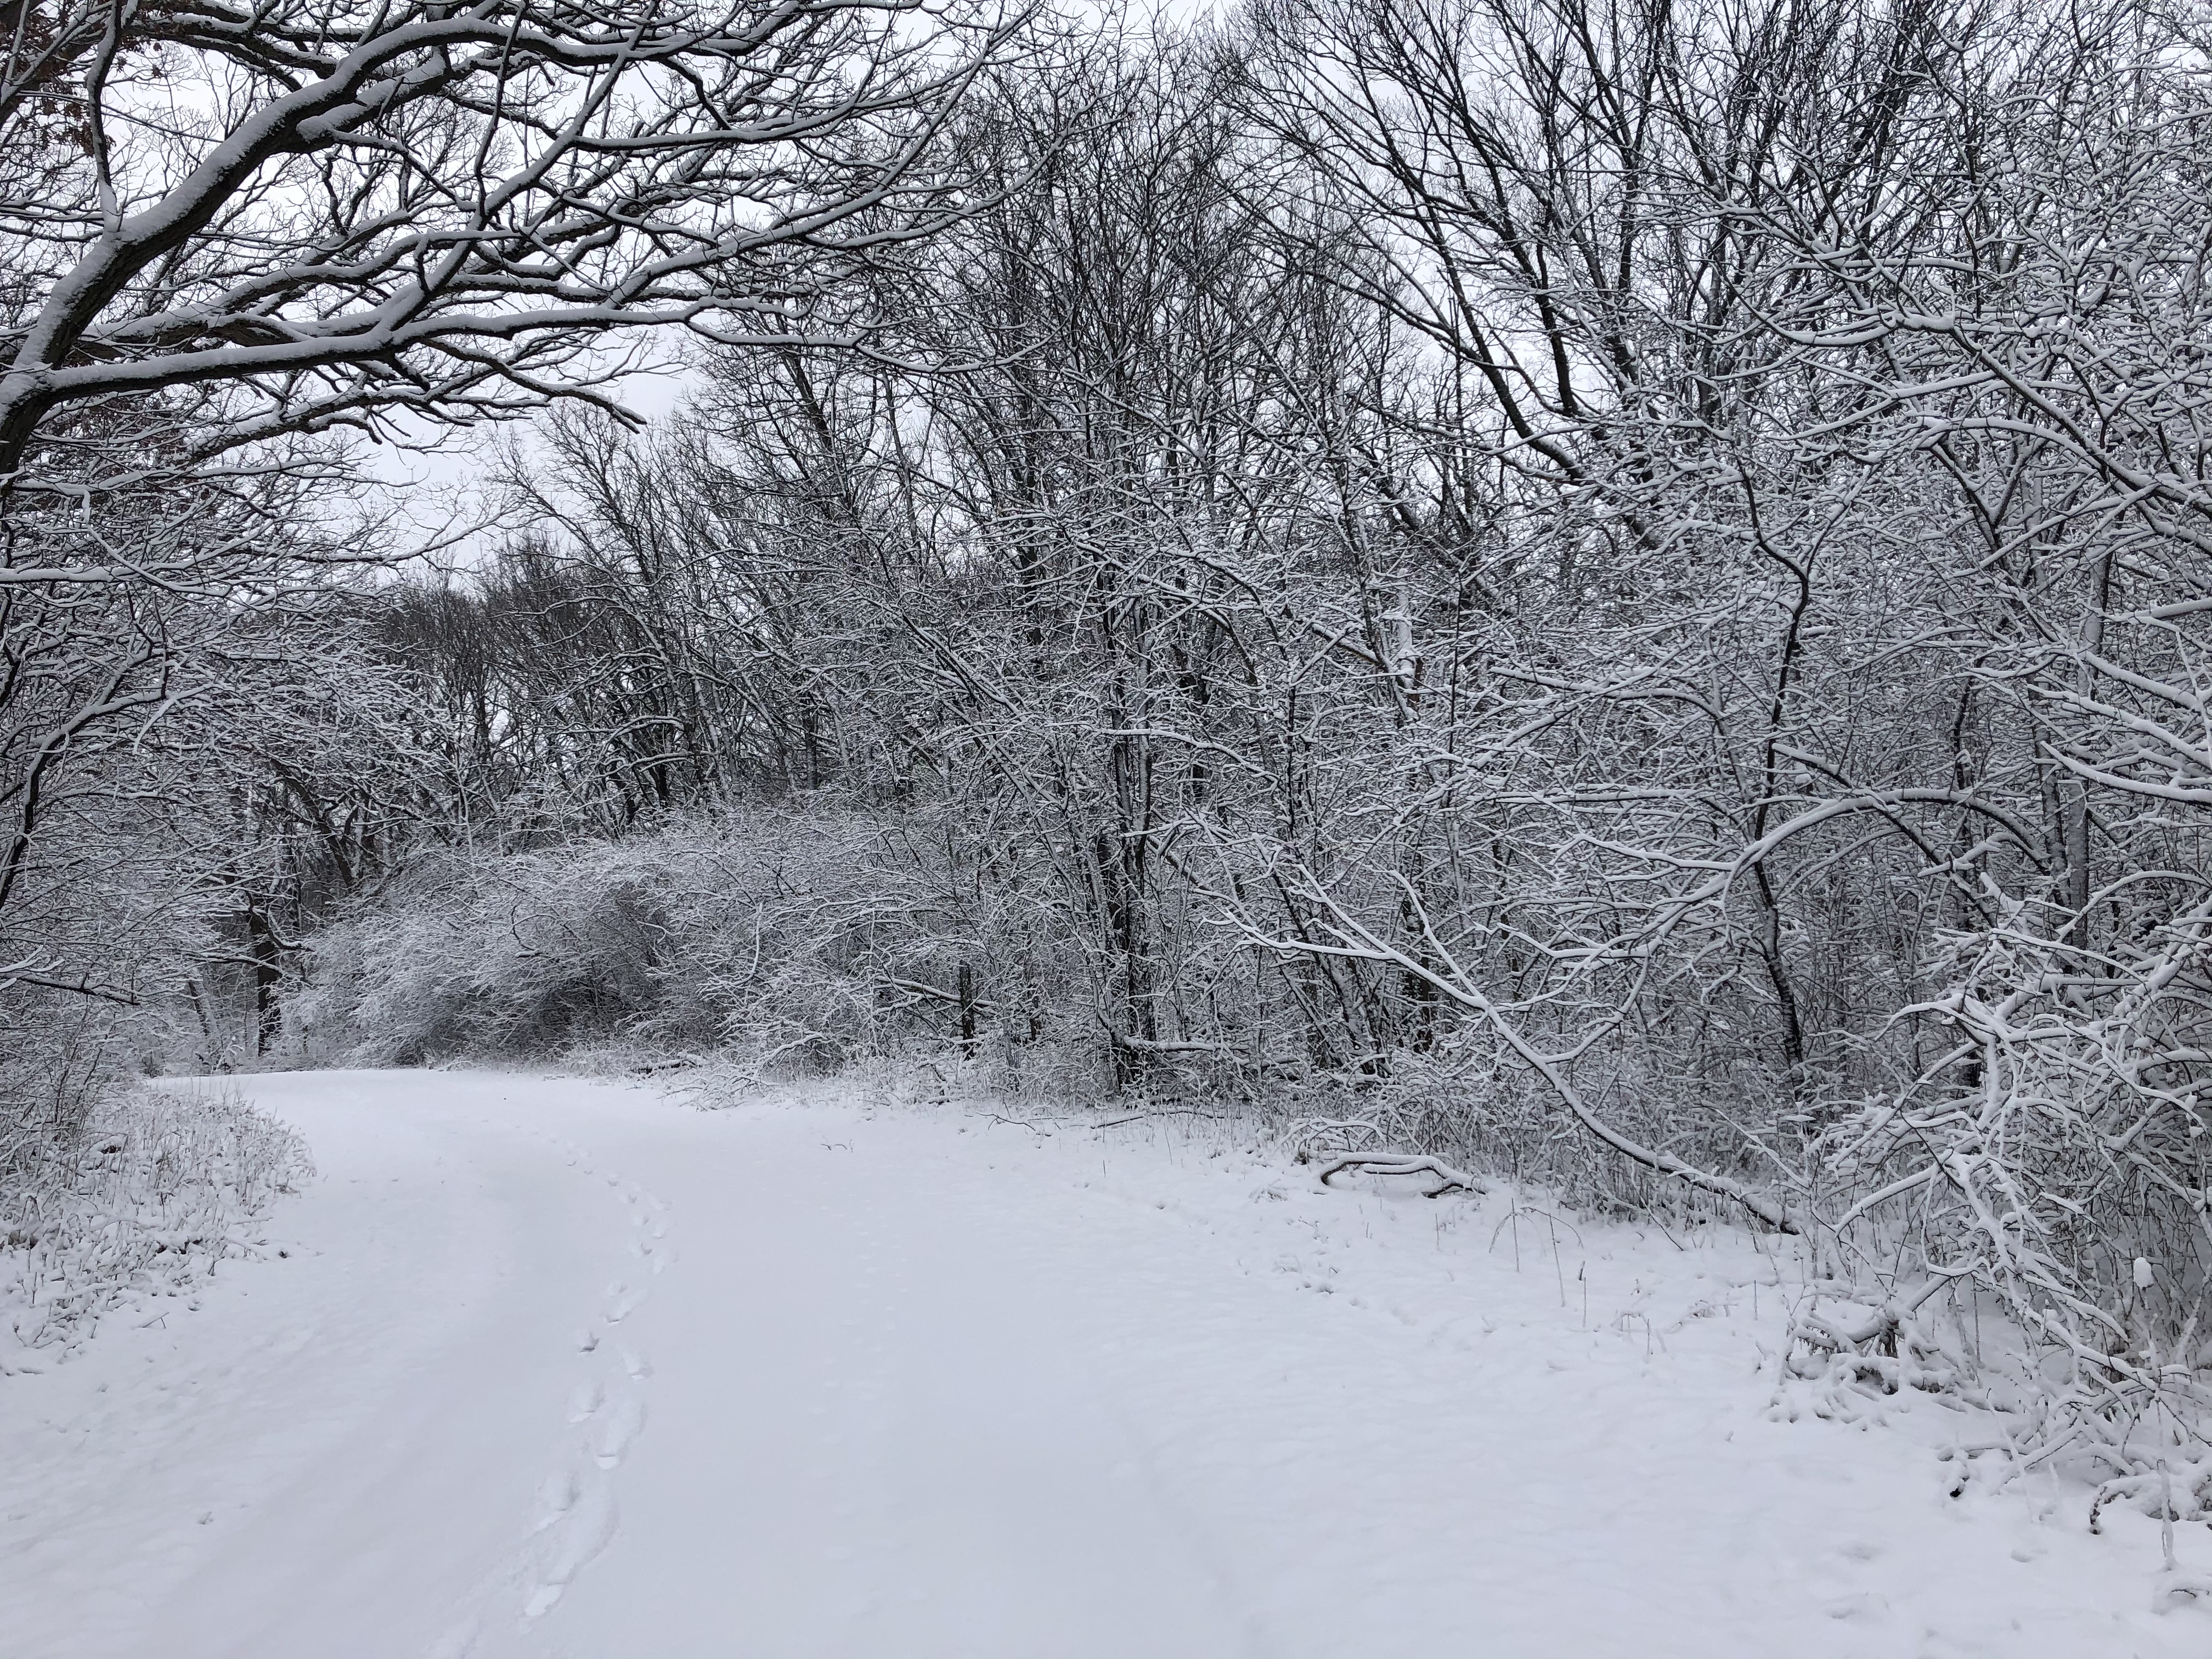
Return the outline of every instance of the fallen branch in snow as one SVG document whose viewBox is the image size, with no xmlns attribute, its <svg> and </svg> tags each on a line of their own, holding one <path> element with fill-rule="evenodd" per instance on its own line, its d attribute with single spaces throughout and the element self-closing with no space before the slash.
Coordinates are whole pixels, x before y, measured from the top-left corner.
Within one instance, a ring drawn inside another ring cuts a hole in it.
<svg viewBox="0 0 2212 1659">
<path fill-rule="evenodd" d="M 1425 1195 L 1434 1199 L 1453 1191 L 1480 1194 L 1487 1189 L 1474 1176 L 1428 1155 L 1376 1153 L 1341 1153 L 1329 1158 L 1317 1174 L 1322 1186 L 1328 1186 L 1333 1176 L 1342 1174 L 1362 1173 L 1389 1176 L 1434 1176 L 1439 1183 Z"/>
<path fill-rule="evenodd" d="M 1855 1316 L 1822 1313 L 1816 1302 L 1794 1314 L 1775 1411 L 1794 1420 L 1800 1404 L 1817 1416 L 1851 1422 L 1880 1418 L 1885 1403 L 1904 1397 L 1924 1397 L 1954 1410 L 1997 1411 L 1997 1402 L 1988 1389 L 1975 1381 L 1978 1368 L 1921 1314 L 1939 1294 L 1966 1277 L 1969 1268 L 1931 1268 L 1922 1283 L 1874 1303 L 1859 1304 L 1866 1310 Z M 2008 1453 L 2018 1450 L 2014 1436 L 2008 1430 L 2002 1437 Z"/>
<path fill-rule="evenodd" d="M 2212 1522 L 2212 1455 L 2193 1459 L 2160 1460 L 2147 1470 L 2105 1480 L 2097 1488 L 2089 1510 L 2087 1530 L 2093 1534 L 2103 1534 L 2102 1514 L 2109 1505 L 2120 1502 L 2169 1526 L 2175 1522 Z M 2193 1586 L 2178 1584 L 2171 1588 L 2195 1594 Z M 2168 1550 L 2167 1572 L 2176 1571 Z"/>
<path fill-rule="evenodd" d="M 1089 1125 L 1096 1130 L 1125 1126 L 1132 1123 L 1176 1117 L 1197 1118 L 1212 1121 L 1232 1121 L 1230 1115 L 1207 1112 L 1194 1109 L 1159 1108 Z"/>
</svg>

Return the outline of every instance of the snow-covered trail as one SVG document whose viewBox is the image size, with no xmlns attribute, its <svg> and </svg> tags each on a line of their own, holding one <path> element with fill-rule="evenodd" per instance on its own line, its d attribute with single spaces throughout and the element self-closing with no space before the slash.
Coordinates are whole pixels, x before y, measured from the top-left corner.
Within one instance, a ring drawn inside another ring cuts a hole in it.
<svg viewBox="0 0 2212 1659">
<path fill-rule="evenodd" d="M 6 1659 L 1332 1659 L 1455 1652 L 1491 1659 L 2199 1656 L 2212 1646 L 2212 1615 L 2152 1610 L 2157 1529 L 2131 1515 L 2093 1539 L 2072 1492 L 1946 1495 L 1949 1472 L 1910 1435 L 1765 1420 L 1756 1341 L 1772 1338 L 1786 1285 L 1744 1240 L 1581 1236 L 1533 1214 L 1312 1190 L 1310 1176 L 1188 1139 L 820 1103 L 696 1113 L 641 1090 L 494 1073 L 345 1073 L 250 1079 L 252 1096 L 307 1135 L 323 1174 L 272 1223 L 286 1257 L 227 1268 L 190 1312 L 119 1317 L 76 1360 L 0 1383 L 0 1654 Z M 2201 1528 L 2180 1543 L 2191 1565 L 2212 1564 Z"/>
</svg>

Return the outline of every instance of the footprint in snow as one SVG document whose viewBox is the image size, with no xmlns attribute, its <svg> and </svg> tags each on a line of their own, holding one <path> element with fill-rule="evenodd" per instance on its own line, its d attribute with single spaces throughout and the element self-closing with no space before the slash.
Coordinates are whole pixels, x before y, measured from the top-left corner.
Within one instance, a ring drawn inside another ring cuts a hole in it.
<svg viewBox="0 0 2212 1659">
<path fill-rule="evenodd" d="M 617 1323 L 635 1311 L 644 1300 L 644 1293 L 617 1279 L 608 1287 L 609 1299 L 605 1316 L 609 1323 Z"/>
<path fill-rule="evenodd" d="M 619 1521 L 611 1492 L 600 1486 L 582 1495 L 560 1526 L 547 1532 L 536 1559 L 536 1586 L 526 1601 L 522 1615 L 526 1624 L 549 1612 L 576 1575 L 611 1543 Z"/>
<path fill-rule="evenodd" d="M 1826 1602 L 1821 1610 L 1832 1620 L 1878 1621 L 1886 1617 L 1889 1605 L 1884 1597 L 1870 1593 L 1858 1593 L 1835 1598 Z"/>
<path fill-rule="evenodd" d="M 536 1500 L 536 1517 L 532 1529 L 533 1534 L 541 1533 L 559 1522 L 574 1509 L 582 1492 L 576 1477 L 571 1472 L 562 1471 L 548 1477 L 539 1488 Z"/>
<path fill-rule="evenodd" d="M 642 1401 L 634 1395 L 627 1395 L 615 1402 L 605 1416 L 595 1442 L 595 1456 L 601 1468 L 611 1468 L 619 1463 L 644 1426 L 646 1413 Z"/>
<path fill-rule="evenodd" d="M 580 1385 L 571 1397 L 568 1419 L 571 1424 L 582 1422 L 597 1413 L 604 1402 L 604 1391 L 596 1381 Z"/>
</svg>

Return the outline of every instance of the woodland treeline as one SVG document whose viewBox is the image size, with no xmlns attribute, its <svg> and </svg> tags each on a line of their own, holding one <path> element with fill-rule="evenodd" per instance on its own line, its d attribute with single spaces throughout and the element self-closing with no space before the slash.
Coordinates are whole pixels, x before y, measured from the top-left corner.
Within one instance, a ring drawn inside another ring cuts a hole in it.
<svg viewBox="0 0 2212 1659">
<path fill-rule="evenodd" d="M 1179 29 L 757 6 L 719 24 L 717 70 L 649 81 L 626 139 L 568 115 L 614 19 L 702 37 L 665 5 L 562 12 L 537 115 L 514 124 L 449 73 L 422 120 L 372 107 L 342 145 L 87 300 L 75 343 L 40 333 L 97 234 L 85 60 L 7 105 L 6 234 L 52 259 L 8 276 L 11 385 L 109 378 L 82 398 L 10 412 L 0 734 L 13 850 L 0 865 L 0 933 L 21 1121 L 61 1126 L 105 1065 L 422 1061 L 624 1044 L 643 1057 L 732 1053 L 763 1077 L 918 1053 L 994 1089 L 1282 1111 L 1547 1184 L 1577 1203 L 1802 1234 L 1843 1300 L 1799 1322 L 1797 1366 L 1861 1387 L 1990 1394 L 2056 1443 L 2130 1469 L 2143 1423 L 2191 1418 L 2207 1283 L 2212 656 L 2212 61 L 2199 15 L 2132 4 L 1838 0 L 1264 0 Z M 497 523 L 421 561 L 362 489 L 374 442 L 532 416 L 527 432 L 483 453 Z M 614 341 L 641 323 L 688 329 L 692 401 L 642 430 L 622 414 Z M 259 260 L 312 175 L 328 209 L 269 276 Z M 344 322 L 355 356 L 297 366 L 309 316 Z M 90 204 L 77 238 L 33 208 L 61 179 Z M 414 13 L 514 32 L 538 14 L 491 5 Z M 308 69 L 253 59 L 275 104 Z M 1984 1351 L 1984 1313 L 2020 1334 L 2005 1365 Z M 456 185 L 479 140 L 501 188 Z"/>
</svg>

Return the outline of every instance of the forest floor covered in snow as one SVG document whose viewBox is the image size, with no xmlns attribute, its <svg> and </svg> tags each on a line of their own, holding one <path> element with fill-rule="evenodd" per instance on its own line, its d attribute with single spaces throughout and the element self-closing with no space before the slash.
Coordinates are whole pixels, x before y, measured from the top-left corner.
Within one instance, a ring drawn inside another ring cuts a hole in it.
<svg viewBox="0 0 2212 1659">
<path fill-rule="evenodd" d="M 2212 1611 L 2164 1596 L 2158 1523 L 2130 1511 L 2087 1533 L 2087 1492 L 2042 1474 L 1995 1489 L 1938 1456 L 1954 1419 L 1923 1403 L 1878 1426 L 1777 1419 L 1774 1361 L 1801 1273 L 1737 1231 L 1674 1232 L 1553 1214 L 1534 1194 L 1424 1200 L 1414 1191 L 1332 1191 L 1233 1124 L 1012 1120 L 1009 1109 L 902 1105 L 851 1089 L 699 1111 L 642 1086 L 458 1072 L 303 1074 L 246 1079 L 246 1093 L 305 1135 L 321 1176 L 270 1215 L 258 1260 L 226 1261 L 191 1298 L 121 1308 L 70 1358 L 0 1380 L 0 1639 L 8 1659 L 483 1659 L 518 1653 L 564 1659 L 1334 1659 L 1460 1651 L 1489 1659 L 1889 1656 L 2149 1659 L 2212 1650 Z M 2212 1533 L 2194 1526 L 2176 1540 L 2185 1572 L 2212 1571 Z"/>
</svg>

